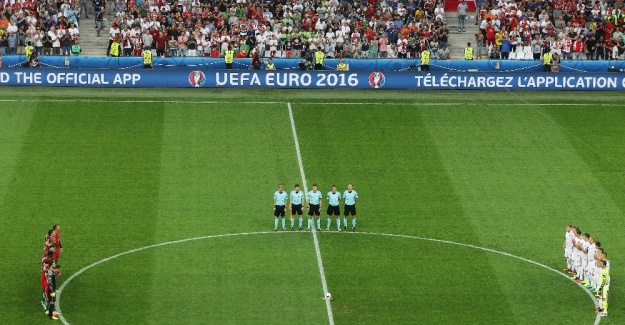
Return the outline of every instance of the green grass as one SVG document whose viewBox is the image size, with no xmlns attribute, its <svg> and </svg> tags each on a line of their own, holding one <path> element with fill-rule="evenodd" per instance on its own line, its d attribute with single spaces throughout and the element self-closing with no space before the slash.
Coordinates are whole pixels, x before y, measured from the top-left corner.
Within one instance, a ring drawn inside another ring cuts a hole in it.
<svg viewBox="0 0 625 325">
<path fill-rule="evenodd" d="M 610 314 L 601 324 L 625 324 L 622 306 L 625 293 L 618 280 L 625 272 L 618 258 L 625 253 L 624 222 L 625 103 L 620 93 L 496 92 L 444 92 L 128 90 L 38 89 L 26 95 L 23 88 L 0 88 L 0 206 L 5 236 L 4 262 L 0 270 L 1 315 L 3 324 L 48 324 L 39 304 L 39 261 L 44 234 L 53 223 L 61 224 L 65 249 L 61 257 L 63 281 L 82 268 L 104 258 L 136 248 L 188 238 L 247 232 L 270 232 L 261 234 L 203 239 L 151 248 L 122 256 L 89 269 L 74 279 L 61 294 L 63 315 L 72 324 L 328 324 L 313 239 L 310 233 L 272 233 L 271 196 L 279 182 L 289 189 L 301 180 L 286 103 L 291 102 L 308 186 L 318 182 L 324 195 L 334 183 L 342 190 L 352 181 L 361 197 L 358 206 L 360 232 L 397 234 L 440 239 L 495 249 L 536 261 L 558 270 L 565 266 L 561 248 L 565 223 L 574 223 L 603 242 L 613 263 Z M 542 267 L 494 253 L 460 246 L 408 238 L 320 232 L 318 237 L 336 324 L 593 324 L 593 302 L 576 284 Z M 561 106 L 570 101 L 580 106 Z"/>
</svg>

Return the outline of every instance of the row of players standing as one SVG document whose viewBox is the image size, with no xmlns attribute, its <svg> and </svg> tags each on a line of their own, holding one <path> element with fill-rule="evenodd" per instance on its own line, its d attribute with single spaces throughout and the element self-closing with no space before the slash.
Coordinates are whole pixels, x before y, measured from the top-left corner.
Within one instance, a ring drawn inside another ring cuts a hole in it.
<svg viewBox="0 0 625 325">
<path fill-rule="evenodd" d="M 563 247 L 567 261 L 567 267 L 563 270 L 570 274 L 573 279 L 594 293 L 597 299 L 597 305 L 596 312 L 601 316 L 607 316 L 608 312 L 608 292 L 610 284 L 610 262 L 607 254 L 599 241 L 596 241 L 595 237 L 587 233 L 582 234 L 579 228 L 571 225 L 566 225 L 565 241 Z"/>
<path fill-rule="evenodd" d="M 290 194 L 286 193 L 281 183 L 274 194 L 273 203 L 273 209 L 275 218 L 274 231 L 278 231 L 279 219 L 282 218 L 282 230 L 286 230 L 286 222 L 285 217 L 287 206 L 289 207 L 291 226 L 291 231 L 295 230 L 295 215 L 299 215 L 299 231 L 303 230 L 303 207 L 305 203 L 308 216 L 308 224 L 307 231 L 312 230 L 313 220 L 313 216 L 316 216 L 316 225 L 317 231 L 321 231 L 321 223 L 320 218 L 323 202 L 323 196 L 317 184 L 313 184 L 312 189 L 306 194 L 300 190 L 300 185 L 296 184 Z M 337 190 L 336 184 L 332 186 L 331 191 L 327 193 L 328 206 L 326 212 L 328 217 L 326 231 L 330 231 L 332 215 L 336 218 L 337 231 L 342 231 L 340 220 L 340 201 L 344 200 L 343 230 L 347 230 L 348 222 L 347 218 L 351 215 L 352 219 L 352 231 L 356 232 L 356 203 L 358 200 L 358 193 L 353 189 L 353 185 L 350 183 L 342 195 Z"/>
<path fill-rule="evenodd" d="M 44 242 L 43 256 L 41 260 L 41 280 L 42 292 L 41 303 L 47 316 L 52 320 L 59 320 L 55 310 L 56 292 L 56 279 L 61 276 L 60 267 L 58 264 L 58 260 L 63 249 L 60 236 L 60 226 L 55 224 L 48 232 Z"/>
</svg>

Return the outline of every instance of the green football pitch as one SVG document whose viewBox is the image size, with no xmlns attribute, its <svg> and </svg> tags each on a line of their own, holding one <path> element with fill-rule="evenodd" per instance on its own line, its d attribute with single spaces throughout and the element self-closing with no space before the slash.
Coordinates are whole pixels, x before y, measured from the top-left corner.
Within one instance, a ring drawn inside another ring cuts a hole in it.
<svg viewBox="0 0 625 325">
<path fill-rule="evenodd" d="M 625 97 L 622 93 L 321 91 L 68 89 L 2 87 L 0 91 L 0 214 L 4 234 L 0 272 L 0 324 L 50 324 L 40 305 L 40 261 L 45 233 L 55 223 L 61 224 L 64 249 L 58 264 L 62 265 L 60 305 L 65 324 L 595 324 L 594 302 L 588 292 L 560 272 L 565 266 L 562 248 L 565 224 L 571 223 L 601 240 L 613 264 L 609 316 L 600 320 L 601 324 L 625 324 L 625 292 L 619 281 L 625 274 L 621 258 L 625 253 Z M 359 193 L 357 233 L 326 231 L 325 208 L 321 215 L 322 232 L 273 231 L 272 198 L 280 182 L 290 191 L 295 183 L 318 184 L 324 196 L 335 183 L 342 193 L 350 182 Z M 325 282 L 334 299 L 323 300 Z"/>
</svg>

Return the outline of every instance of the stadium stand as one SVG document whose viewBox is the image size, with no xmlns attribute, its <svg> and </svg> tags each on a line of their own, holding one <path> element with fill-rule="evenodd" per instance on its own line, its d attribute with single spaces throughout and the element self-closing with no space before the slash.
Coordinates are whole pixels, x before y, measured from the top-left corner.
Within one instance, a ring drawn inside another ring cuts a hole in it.
<svg viewBox="0 0 625 325">
<path fill-rule="evenodd" d="M 8 0 L 0 2 L 0 54 L 25 54 L 26 48 L 30 42 L 38 55 L 61 54 L 70 55 L 71 47 L 79 37 L 79 29 L 82 8 L 80 2 L 59 1 L 53 2 L 26 0 L 27 1 Z"/>
<path fill-rule="evenodd" d="M 434 0 L 360 0 L 287 1 L 213 0 L 128 0 L 60 1 L 54 2 L 9 0 L 4 3 L 0 20 L 0 54 L 22 54 L 28 42 L 32 42 L 38 54 L 68 54 L 72 44 L 79 38 L 79 25 L 83 25 L 81 43 L 84 55 L 106 55 L 113 40 L 117 40 L 122 48 L 119 55 L 139 55 L 146 45 L 162 56 L 221 56 L 231 44 L 239 57 L 250 57 L 252 52 L 259 51 L 263 57 L 304 57 L 321 48 L 328 58 L 418 58 L 421 51 L 429 50 L 433 59 L 439 58 L 439 49 L 446 45 L 452 59 L 462 59 L 464 46 L 471 41 L 478 59 L 538 59 L 547 49 L 560 55 L 562 59 L 620 59 L 625 51 L 622 31 L 625 20 L 621 1 L 573 2 L 559 0 L 555 2 L 492 0 L 477 3 L 479 11 L 475 14 L 471 12 L 476 6 L 476 2 L 468 1 L 469 7 L 465 28 L 461 31 L 457 8 L 461 1 L 451 0 L 444 3 Z M 95 8 L 105 8 L 102 14 L 102 31 L 96 33 Z M 91 13 L 91 18 L 81 21 L 82 11 Z"/>
<path fill-rule="evenodd" d="M 323 49 L 327 57 L 364 58 L 413 58 L 424 49 L 430 49 L 436 58 L 438 49 L 448 42 L 449 32 L 444 24 L 445 18 L 443 4 L 432 1 L 408 0 L 404 2 L 371 0 L 365 1 L 340 1 L 336 0 L 316 2 L 296 0 L 292 2 L 280 1 L 261 2 L 240 0 L 207 2 L 203 1 L 180 1 L 166 2 L 161 0 L 135 1 L 120 0 L 109 6 L 108 14 L 110 18 L 105 27 L 118 32 L 118 38 L 123 48 L 133 48 L 125 54 L 137 54 L 137 50 L 147 45 L 154 49 L 165 47 L 165 56 L 221 56 L 231 43 L 240 56 L 248 56 L 256 47 L 265 57 L 303 57 L 318 49 Z"/>
<path fill-rule="evenodd" d="M 622 1 L 552 1 L 548 2 L 532 1 L 517 2 L 506 0 L 488 0 L 481 5 L 478 17 L 479 21 L 479 31 L 483 34 L 485 41 L 485 54 L 491 58 L 500 58 L 502 43 L 509 42 L 511 59 L 537 59 L 548 50 L 559 55 L 564 59 L 614 60 L 623 58 L 624 48 L 622 30 L 625 16 L 622 12 Z"/>
</svg>

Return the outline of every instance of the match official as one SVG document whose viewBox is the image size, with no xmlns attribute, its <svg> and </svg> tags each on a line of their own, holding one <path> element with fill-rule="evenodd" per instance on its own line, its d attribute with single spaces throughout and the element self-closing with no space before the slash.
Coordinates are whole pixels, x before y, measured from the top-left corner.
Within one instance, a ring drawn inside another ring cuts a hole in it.
<svg viewBox="0 0 625 325">
<path fill-rule="evenodd" d="M 320 212 L 322 200 L 322 195 L 318 188 L 317 184 L 313 184 L 312 189 L 307 195 L 308 201 L 307 199 L 308 205 L 307 207 L 309 220 L 308 221 L 308 226 L 307 230 L 310 231 L 312 226 L 313 220 L 312 221 L 313 215 L 316 215 L 317 221 L 316 227 L 319 232 L 320 230 Z"/>
<path fill-rule="evenodd" d="M 281 217 L 282 219 L 282 230 L 286 230 L 285 225 L 285 219 L 284 219 L 286 207 L 286 201 L 288 198 L 288 194 L 284 191 L 283 186 L 284 185 L 280 184 L 277 191 L 274 193 L 273 208 L 275 219 L 275 224 L 274 231 L 278 231 L 278 218 Z"/>
<path fill-rule="evenodd" d="M 299 217 L 299 229 L 301 232 L 303 223 L 302 216 L 303 212 L 302 209 L 302 205 L 305 195 L 300 189 L 300 185 L 295 183 L 294 190 L 290 194 L 289 199 L 290 197 L 290 213 L 291 231 L 295 230 L 294 229 L 294 216 L 296 213 Z"/>
<path fill-rule="evenodd" d="M 352 219 L 352 231 L 356 232 L 356 203 L 358 199 L 358 195 L 356 191 L 353 190 L 353 185 L 348 183 L 348 189 L 344 192 L 343 197 L 345 203 L 344 210 L 344 219 L 343 217 L 344 225 L 344 229 L 347 230 L 347 218 L 351 213 Z"/>
<path fill-rule="evenodd" d="M 331 224 L 331 218 L 333 214 L 336 218 L 336 222 L 339 233 L 341 231 L 340 222 L 340 211 L 339 202 L 341 198 L 341 194 L 337 190 L 336 185 L 333 185 L 331 191 L 327 193 L 328 204 L 327 213 L 328 218 L 327 221 L 327 226 L 326 230 L 329 231 Z"/>
</svg>

